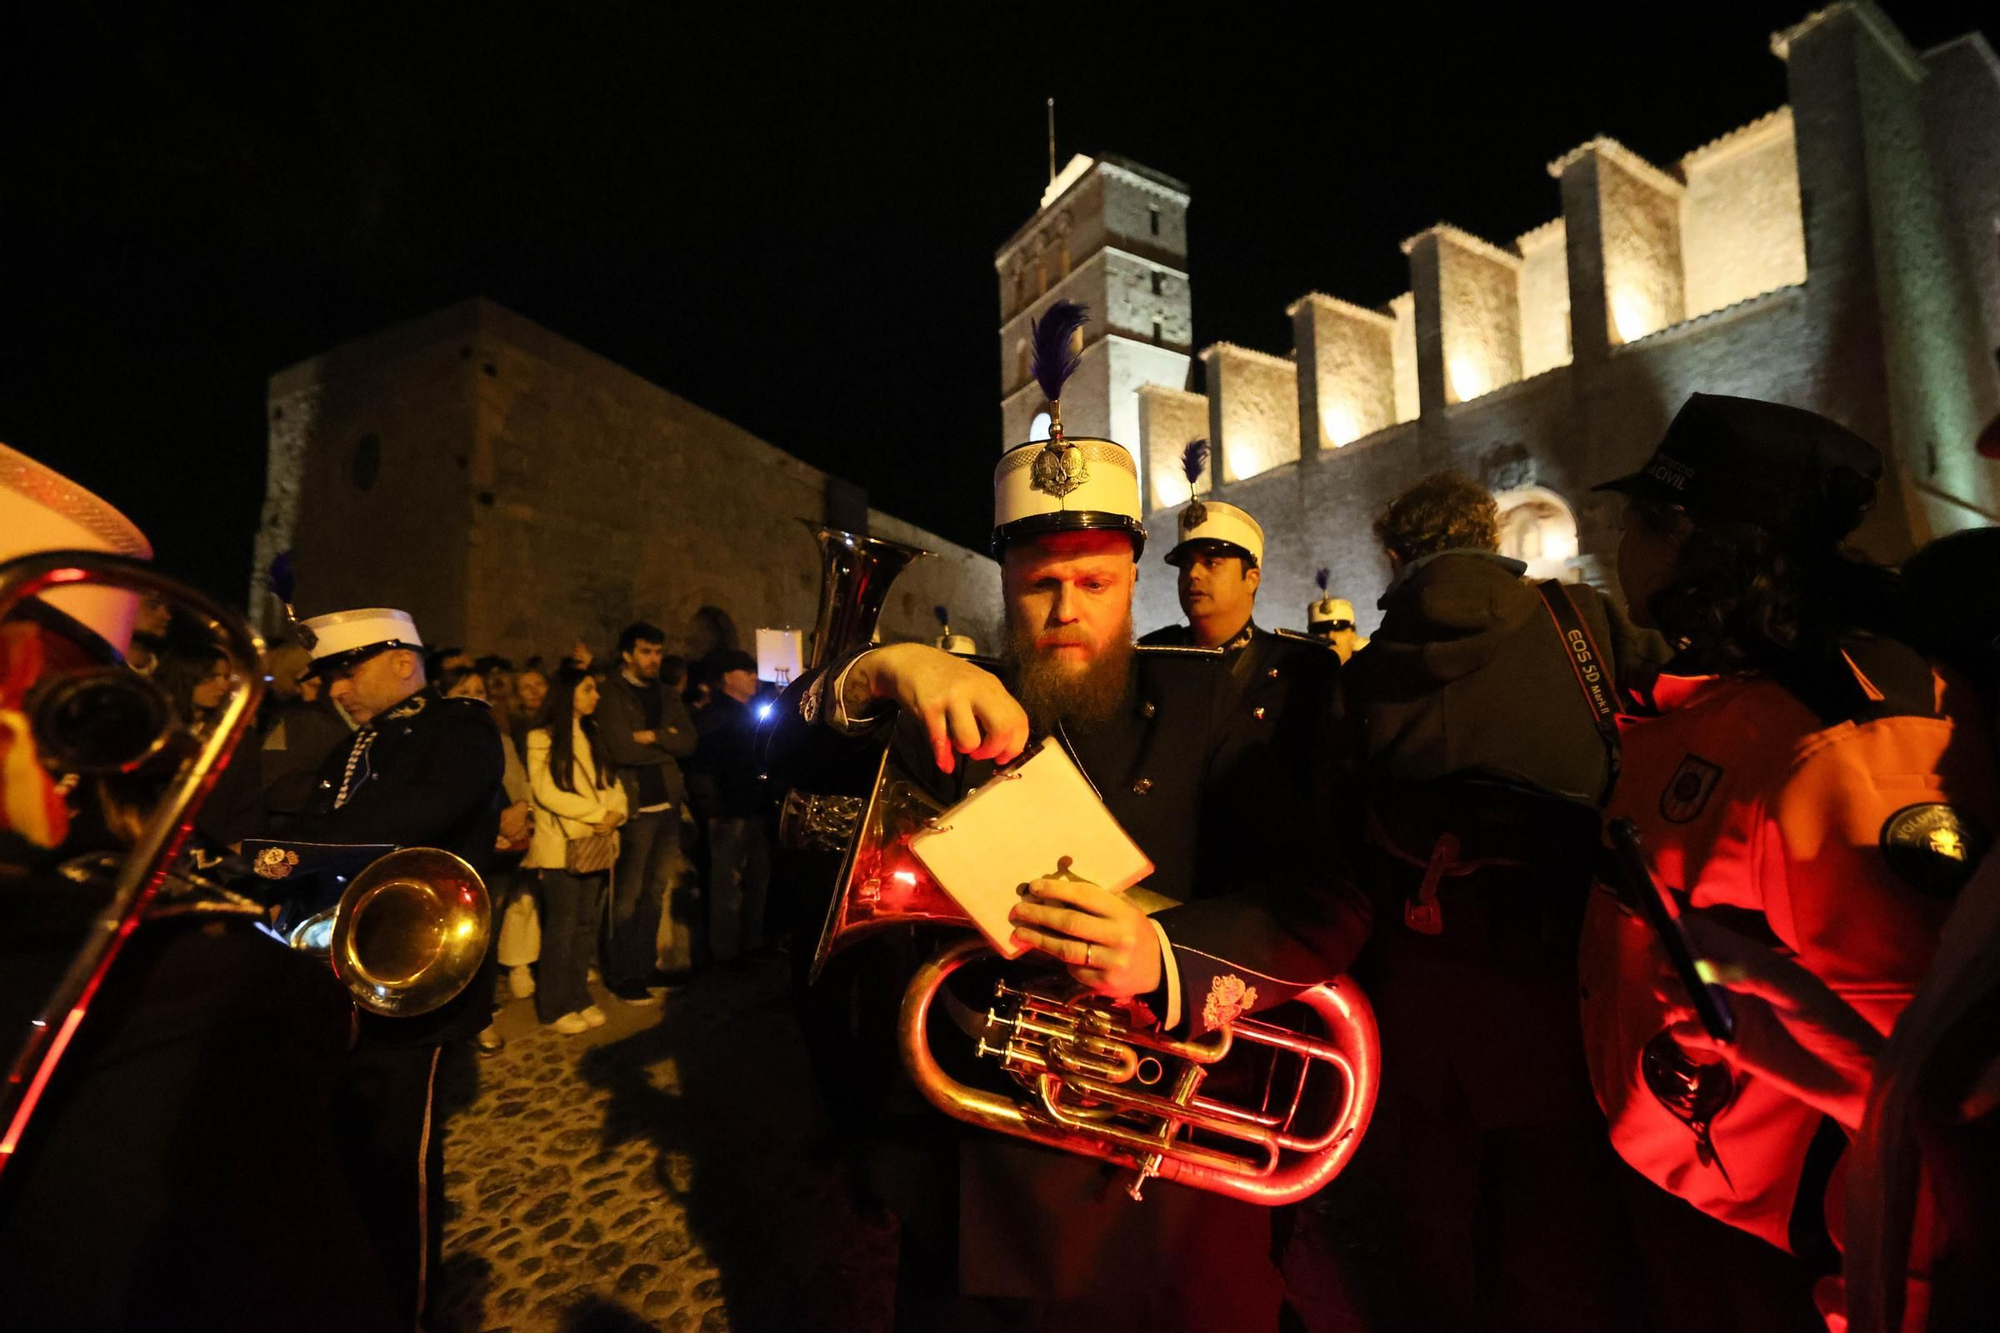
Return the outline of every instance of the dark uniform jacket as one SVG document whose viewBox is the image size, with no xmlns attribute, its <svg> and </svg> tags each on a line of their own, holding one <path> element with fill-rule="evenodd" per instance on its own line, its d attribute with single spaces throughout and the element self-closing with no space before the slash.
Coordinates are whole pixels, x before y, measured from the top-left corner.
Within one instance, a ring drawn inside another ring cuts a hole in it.
<svg viewBox="0 0 2000 1333">
<path fill-rule="evenodd" d="M 271 840 L 298 849 L 302 867 L 324 856 L 320 844 L 440 848 L 460 856 L 484 876 L 493 872 L 500 812 L 505 808 L 503 740 L 482 700 L 444 698 L 428 687 L 386 711 L 333 750 L 321 767 L 317 790 L 306 814 L 272 822 Z M 426 1044 L 471 1034 L 490 1018 L 492 950 L 486 970 L 457 999 L 430 1014 L 412 1018 L 383 1019 L 364 1014 L 362 1031 L 367 1039 Z M 344 779 L 350 788 L 347 801 L 335 806 Z M 365 742 L 366 748 L 348 773 L 350 758 Z"/>
<path fill-rule="evenodd" d="M 1341 660 L 1326 642 L 1289 630 L 1267 631 L 1253 622 L 1221 649 L 1238 707 L 1253 719 L 1270 725 L 1251 730 L 1276 737 L 1282 745 L 1317 739 Z M 1143 646 L 1195 646 L 1191 626 L 1174 624 L 1149 633 L 1138 641 Z M 1297 743 L 1300 752 L 1309 747 Z"/>
<path fill-rule="evenodd" d="M 1367 932 L 1367 907 L 1317 839 L 1310 793 L 1271 740 L 1273 713 L 1257 718 L 1243 706 L 1219 650 L 1151 647 L 1135 650 L 1129 695 L 1121 712 L 1095 731 L 1058 730 L 1111 812 L 1157 867 L 1143 887 L 1178 904 L 1154 914 L 1170 941 L 1181 1002 L 1177 1030 L 1199 1037 L 1233 1012 L 1264 1009 L 1343 971 Z M 1155 1180 L 1140 1205 L 1126 1199 L 1109 1167 L 996 1135 L 967 1135 L 958 1156 L 959 1282 L 967 1294 L 1055 1297 L 1160 1286 L 1179 1291 L 1190 1276 L 1230 1263 L 1249 1286 L 1269 1270 L 1266 1210 Z M 776 773 L 791 786 L 812 790 L 814 772 L 851 771 L 854 742 L 825 725 L 837 701 L 823 698 L 851 657 L 793 686 L 776 741 Z M 898 717 L 883 725 L 897 762 L 938 801 L 949 805 L 993 774 L 992 763 L 960 761 L 951 775 L 937 771 L 926 731 L 915 718 Z M 891 1198 L 906 1216 L 926 1205 Z M 1164 1019 L 1163 994 L 1145 998 Z"/>
<path fill-rule="evenodd" d="M 347 1052 L 353 1004 L 324 963 L 288 948 L 240 918 L 203 916 L 148 921 L 127 942 L 90 1007 L 0 1181 L 0 1327 L 24 1330 L 237 1329 L 268 1328 L 335 1333 L 403 1328 L 333 1143 L 329 1093 Z M 49 876 L 0 875 L 0 1006 L 16 1032 L 46 997 L 106 897 L 100 887 Z M 302 1262 L 338 1280 L 300 1287 Z"/>
</svg>

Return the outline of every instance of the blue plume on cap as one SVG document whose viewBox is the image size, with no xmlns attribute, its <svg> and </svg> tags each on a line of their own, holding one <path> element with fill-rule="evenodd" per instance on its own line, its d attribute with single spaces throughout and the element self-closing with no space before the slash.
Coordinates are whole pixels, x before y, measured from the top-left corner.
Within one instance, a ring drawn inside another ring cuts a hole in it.
<svg viewBox="0 0 2000 1333">
<path fill-rule="evenodd" d="M 1323 595 L 1328 592 L 1330 581 L 1330 568 L 1321 566 L 1317 571 L 1315 578 L 1316 585 Z"/>
<path fill-rule="evenodd" d="M 285 550 L 277 554 L 271 561 L 266 574 L 266 585 L 279 601 L 289 607 L 293 600 L 295 581 L 290 550 Z"/>
<path fill-rule="evenodd" d="M 944 605 L 940 604 L 934 607 L 934 615 L 940 626 L 948 630 L 949 626 L 948 610 Z"/>
<path fill-rule="evenodd" d="M 1087 322 L 1087 307 L 1065 300 L 1057 300 L 1031 326 L 1032 361 L 1031 370 L 1045 397 L 1052 402 L 1059 400 L 1063 386 L 1080 364 L 1080 354 L 1071 349 L 1073 335 Z"/>
<path fill-rule="evenodd" d="M 1183 470 L 1191 489 L 1195 486 L 1203 472 L 1208 458 L 1209 444 L 1206 438 L 1201 438 L 1192 441 L 1183 448 L 1182 455 Z"/>
</svg>

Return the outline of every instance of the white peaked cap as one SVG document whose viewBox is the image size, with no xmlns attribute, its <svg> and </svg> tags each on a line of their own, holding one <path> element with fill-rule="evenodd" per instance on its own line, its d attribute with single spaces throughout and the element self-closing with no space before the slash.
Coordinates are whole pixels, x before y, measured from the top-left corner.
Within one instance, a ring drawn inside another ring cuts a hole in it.
<svg viewBox="0 0 2000 1333">
<path fill-rule="evenodd" d="M 422 652 L 422 641 L 410 614 L 391 608 L 365 608 L 322 615 L 298 622 L 294 629 L 311 654 L 310 675 L 350 663 L 372 653 L 398 647 Z"/>
<path fill-rule="evenodd" d="M 1340 621 L 1352 623 L 1355 619 L 1354 609 L 1349 599 L 1328 597 L 1310 603 L 1308 621 L 1312 625 Z"/>
<path fill-rule="evenodd" d="M 0 560 L 58 550 L 89 550 L 146 560 L 153 556 L 149 541 L 129 519 L 101 498 L 48 467 L 0 443 Z M 40 598 L 87 627 L 123 654 L 128 647 L 140 596 L 134 592 L 106 586 L 68 587 L 42 594 Z"/>
<path fill-rule="evenodd" d="M 1264 535 L 1260 524 L 1247 512 L 1231 504 L 1204 500 L 1198 497 L 1182 509 L 1178 521 L 1178 544 L 1165 556 L 1168 563 L 1176 563 L 1184 548 L 1193 543 L 1205 541 L 1223 542 L 1247 552 L 1253 561 L 1261 565 L 1264 552 Z"/>
<path fill-rule="evenodd" d="M 1110 440 L 1072 437 L 1060 441 L 1034 442 L 1013 447 L 1003 454 L 995 470 L 995 524 L 992 541 L 996 555 L 1010 539 L 1054 531 L 1103 529 L 1124 532 L 1135 540 L 1135 554 L 1145 540 L 1136 463 L 1124 447 Z"/>
<path fill-rule="evenodd" d="M 976 656 L 978 649 L 972 636 L 956 633 L 949 633 L 938 636 L 933 645 L 944 652 L 962 656 Z"/>
</svg>

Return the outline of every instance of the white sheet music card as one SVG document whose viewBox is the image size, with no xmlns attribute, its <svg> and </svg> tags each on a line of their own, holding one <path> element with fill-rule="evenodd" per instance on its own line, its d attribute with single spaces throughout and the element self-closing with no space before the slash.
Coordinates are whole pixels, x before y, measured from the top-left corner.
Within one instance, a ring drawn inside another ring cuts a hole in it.
<svg viewBox="0 0 2000 1333">
<path fill-rule="evenodd" d="M 1011 960 L 1027 950 L 1012 943 L 1008 914 L 1019 900 L 1018 886 L 1039 877 L 1084 880 L 1120 892 L 1147 878 L 1155 867 L 1108 810 L 1063 746 L 1051 738 L 938 817 L 933 827 L 911 836 L 909 847 L 945 891 L 965 911 L 997 952 Z"/>
</svg>

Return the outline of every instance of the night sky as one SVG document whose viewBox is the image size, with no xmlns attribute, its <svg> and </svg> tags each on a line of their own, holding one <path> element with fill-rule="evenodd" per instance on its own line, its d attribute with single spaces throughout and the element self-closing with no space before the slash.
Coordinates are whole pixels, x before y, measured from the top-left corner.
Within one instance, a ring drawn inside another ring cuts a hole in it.
<svg viewBox="0 0 2000 1333">
<path fill-rule="evenodd" d="M 1190 182 L 1195 339 L 1288 351 L 1287 303 L 1311 289 L 1374 305 L 1409 287 L 1397 241 L 1442 217 L 1502 244 L 1560 211 L 1545 162 L 1599 132 L 1662 164 L 1784 102 L 1786 83 L 1767 36 L 1806 15 L 1814 0 L 1528 8 L 1533 20 L 1426 5 L 1322 7 L 1339 18 L 1295 27 L 1290 7 L 982 7 L 983 19 L 932 6 L 863 21 L 736 5 L 726 18 L 642 3 L 339 6 L 304 3 L 187 12 L 68 2 L 9 19 L 3 44 L 8 121 L 0 142 L 0 438 L 98 489 L 150 532 L 165 567 L 239 601 L 263 492 L 266 377 L 329 346 L 482 293 L 869 490 L 872 503 L 962 542 L 984 545 L 998 425 L 994 249 L 1033 213 L 1047 176 L 1043 97 L 1057 96 L 1059 154 L 1116 152 Z M 1984 4 L 1888 5 L 1920 50 L 1976 26 Z"/>
</svg>

